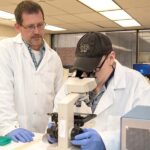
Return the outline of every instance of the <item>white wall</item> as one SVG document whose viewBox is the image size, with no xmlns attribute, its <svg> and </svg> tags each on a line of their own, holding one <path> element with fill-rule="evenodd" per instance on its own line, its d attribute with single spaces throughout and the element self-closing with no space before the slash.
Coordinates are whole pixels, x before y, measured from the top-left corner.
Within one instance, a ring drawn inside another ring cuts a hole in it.
<svg viewBox="0 0 150 150">
<path fill-rule="evenodd" d="M 11 37 L 16 35 L 17 33 L 13 27 L 6 26 L 2 25 L 0 25 L 0 38 L 7 37 Z"/>
</svg>

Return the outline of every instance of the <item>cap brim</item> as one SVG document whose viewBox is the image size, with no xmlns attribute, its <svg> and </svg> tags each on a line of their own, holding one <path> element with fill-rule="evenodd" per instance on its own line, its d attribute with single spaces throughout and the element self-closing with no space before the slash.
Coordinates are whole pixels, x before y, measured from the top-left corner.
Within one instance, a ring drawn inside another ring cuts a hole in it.
<svg viewBox="0 0 150 150">
<path fill-rule="evenodd" d="M 100 61 L 100 60 L 99 56 L 98 58 L 89 58 L 85 57 L 87 58 L 81 57 L 76 57 L 76 59 L 73 67 L 74 71 L 76 69 L 87 72 L 92 72 L 98 65 Z"/>
</svg>

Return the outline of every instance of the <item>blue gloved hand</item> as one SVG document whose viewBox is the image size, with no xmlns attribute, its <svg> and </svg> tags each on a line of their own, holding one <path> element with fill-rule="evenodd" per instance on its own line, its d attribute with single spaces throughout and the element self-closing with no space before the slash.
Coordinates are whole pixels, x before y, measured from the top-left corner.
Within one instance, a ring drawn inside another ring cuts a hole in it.
<svg viewBox="0 0 150 150">
<path fill-rule="evenodd" d="M 30 131 L 22 128 L 18 128 L 8 133 L 6 136 L 11 138 L 13 141 L 17 142 L 21 141 L 19 142 L 25 142 L 23 143 L 33 141 L 34 134 Z"/>
<path fill-rule="evenodd" d="M 49 135 L 48 136 L 48 142 L 52 144 L 57 143 L 57 139 L 56 138 Z M 54 123 L 50 122 L 49 121 L 48 126 L 49 129 L 52 128 L 53 124 Z"/>
<path fill-rule="evenodd" d="M 96 131 L 97 130 L 92 129 L 88 128 L 90 129 L 83 129 L 83 133 L 79 134 L 75 136 L 75 140 L 73 140 L 70 142 L 74 145 L 80 146 L 81 150 L 105 150 L 105 146 L 103 142 L 101 137 L 100 136 Z"/>
</svg>

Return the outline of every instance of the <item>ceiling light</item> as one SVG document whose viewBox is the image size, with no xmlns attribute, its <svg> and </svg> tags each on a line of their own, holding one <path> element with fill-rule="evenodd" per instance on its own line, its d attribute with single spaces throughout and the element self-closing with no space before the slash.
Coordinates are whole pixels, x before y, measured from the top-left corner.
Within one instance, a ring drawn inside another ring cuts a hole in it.
<svg viewBox="0 0 150 150">
<path fill-rule="evenodd" d="M 133 18 L 129 15 L 123 10 L 113 10 L 115 11 L 111 11 L 99 12 L 99 13 L 112 20 L 120 20 L 131 19 Z"/>
<path fill-rule="evenodd" d="M 123 27 L 130 27 L 137 26 L 141 26 L 136 20 L 132 19 L 128 20 L 121 20 L 115 21 L 116 23 Z"/>
<path fill-rule="evenodd" d="M 57 31 L 63 31 L 67 29 L 60 28 L 55 26 L 50 25 L 46 25 L 45 28 L 46 30 Z"/>
<path fill-rule="evenodd" d="M 7 19 L 14 19 L 15 18 L 14 14 L 9 13 L 4 11 L 0 11 L 0 18 Z"/>
<path fill-rule="evenodd" d="M 112 10 L 121 9 L 118 5 L 111 0 L 79 0 L 80 2 L 95 10 L 96 11 L 101 11 Z"/>
</svg>

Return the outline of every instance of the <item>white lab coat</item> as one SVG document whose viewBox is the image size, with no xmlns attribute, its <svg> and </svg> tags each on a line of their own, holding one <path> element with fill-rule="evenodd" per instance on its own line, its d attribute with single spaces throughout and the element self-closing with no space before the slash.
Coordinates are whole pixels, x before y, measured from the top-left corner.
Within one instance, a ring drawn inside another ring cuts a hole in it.
<svg viewBox="0 0 150 150">
<path fill-rule="evenodd" d="M 103 140 L 106 147 L 106 150 L 120 150 L 120 117 L 137 105 L 150 105 L 150 86 L 143 76 L 138 72 L 123 66 L 116 60 L 116 67 L 114 75 L 111 80 L 107 88 L 107 89 L 101 98 L 98 104 L 94 113 L 98 115 L 97 116 L 96 118 L 90 121 L 85 124 L 85 127 L 88 127 L 93 128 L 97 130 L 101 136 Z M 58 101 L 59 101 L 65 97 L 65 88 L 64 90 L 65 84 L 58 93 L 55 99 L 55 104 L 54 111 L 57 111 L 57 105 Z M 83 105 L 81 112 L 89 113 L 89 109 L 84 107 L 87 105 Z"/>
<path fill-rule="evenodd" d="M 17 37 L 7 39 L 0 41 L 0 135 L 4 135 L 15 128 L 20 127 L 28 129 L 35 132 L 44 132 L 46 128 L 48 122 L 48 118 L 47 113 L 52 112 L 53 106 L 53 101 L 55 96 L 62 84 L 63 78 L 63 69 L 61 61 L 57 53 L 53 50 L 44 42 L 46 50 L 43 58 L 37 70 L 36 70 L 28 49 L 22 40 L 20 33 Z"/>
</svg>

